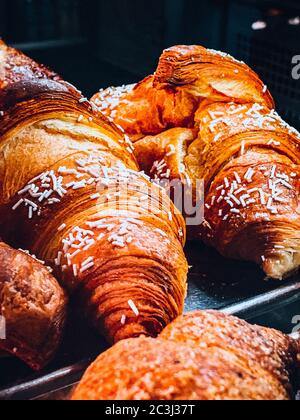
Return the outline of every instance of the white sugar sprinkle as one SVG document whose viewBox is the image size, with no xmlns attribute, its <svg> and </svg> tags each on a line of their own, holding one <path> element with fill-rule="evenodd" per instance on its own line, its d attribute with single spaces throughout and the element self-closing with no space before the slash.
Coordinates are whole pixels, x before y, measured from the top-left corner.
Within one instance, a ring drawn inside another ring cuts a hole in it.
<svg viewBox="0 0 300 420">
<path fill-rule="evenodd" d="M 134 313 L 138 318 L 139 315 L 139 311 L 136 306 L 134 302 L 131 299 L 130 301 L 129 299 L 128 304 Z"/>
<path fill-rule="evenodd" d="M 238 184 L 242 183 L 241 182 L 241 179 L 238 173 L 236 172 L 234 172 L 234 175 Z"/>
<path fill-rule="evenodd" d="M 160 234 L 164 237 L 168 237 L 168 236 L 165 232 L 160 229 L 155 229 L 156 232 Z"/>
</svg>

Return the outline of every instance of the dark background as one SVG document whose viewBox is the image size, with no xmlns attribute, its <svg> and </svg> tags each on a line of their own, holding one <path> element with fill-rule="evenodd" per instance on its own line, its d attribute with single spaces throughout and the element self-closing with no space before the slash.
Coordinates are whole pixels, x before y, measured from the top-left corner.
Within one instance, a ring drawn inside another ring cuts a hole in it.
<svg viewBox="0 0 300 420">
<path fill-rule="evenodd" d="M 294 0 L 97 0 L 0 0 L 0 35 L 9 43 L 18 47 L 34 58 L 50 66 L 89 95 L 104 87 L 137 81 L 155 70 L 158 58 L 164 48 L 180 43 L 194 43 L 226 51 L 245 61 L 257 71 L 268 85 L 276 99 L 279 111 L 292 124 L 300 129 L 300 80 L 296 81 L 291 78 L 292 64 L 292 56 L 300 54 L 300 25 L 289 25 L 288 20 L 293 17 L 300 16 L 300 0 Z M 260 19 L 267 23 L 267 28 L 263 30 L 253 31 L 252 23 Z"/>
</svg>

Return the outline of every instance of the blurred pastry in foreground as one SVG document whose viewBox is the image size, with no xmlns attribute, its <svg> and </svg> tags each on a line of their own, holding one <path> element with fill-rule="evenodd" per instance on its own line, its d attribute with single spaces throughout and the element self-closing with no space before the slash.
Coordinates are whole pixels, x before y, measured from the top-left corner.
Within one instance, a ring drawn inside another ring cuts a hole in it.
<svg viewBox="0 0 300 420">
<path fill-rule="evenodd" d="M 61 342 L 65 322 L 67 307 L 67 297 L 47 267 L 23 251 L 14 250 L 5 244 L 0 242 L 0 314 L 4 325 L 0 342 L 0 351 L 18 357 L 35 370 L 39 370 L 46 366 L 54 356 Z"/>
</svg>

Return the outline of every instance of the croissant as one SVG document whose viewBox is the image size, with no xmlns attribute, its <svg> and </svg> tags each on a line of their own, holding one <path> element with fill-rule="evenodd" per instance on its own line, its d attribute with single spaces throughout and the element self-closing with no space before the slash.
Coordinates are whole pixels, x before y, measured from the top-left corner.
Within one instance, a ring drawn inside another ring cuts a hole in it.
<svg viewBox="0 0 300 420">
<path fill-rule="evenodd" d="M 64 292 L 47 268 L 31 256 L 22 251 L 17 251 L 0 242 L 0 314 L 3 321 L 3 334 L 0 339 L 0 350 L 13 355 L 24 361 L 34 370 L 39 370 L 46 366 L 52 359 L 61 342 L 65 321 L 67 300 Z"/>
<path fill-rule="evenodd" d="M 300 211 L 298 203 L 299 187 L 299 133 L 284 122 L 274 110 L 274 102 L 268 89 L 254 72 L 246 65 L 225 54 L 197 46 L 179 46 L 167 50 L 162 54 L 151 89 L 155 90 L 167 85 L 176 86 L 199 99 L 199 107 L 193 116 L 194 126 L 188 137 L 189 127 L 184 126 L 169 130 L 139 139 L 135 145 L 135 153 L 142 167 L 156 179 L 177 179 L 192 184 L 195 192 L 197 180 L 205 180 L 205 222 L 200 226 L 188 227 L 189 237 L 200 239 L 213 246 L 226 257 L 252 261 L 260 265 L 268 277 L 281 280 L 298 270 L 300 262 Z M 126 96 L 121 100 L 126 103 Z"/>
<path fill-rule="evenodd" d="M 159 181 L 164 179 L 169 180 L 179 180 L 184 184 L 188 179 L 188 175 L 184 167 L 185 161 L 189 147 L 194 141 L 197 136 L 197 130 L 185 128 L 173 128 L 154 136 L 147 136 L 135 143 L 135 155 L 144 171 L 152 177 L 152 179 Z"/>
<path fill-rule="evenodd" d="M 184 220 L 160 187 L 152 185 L 147 176 L 139 171 L 134 155 L 131 141 L 125 136 L 87 101 L 73 86 L 63 81 L 55 74 L 1 43 L 0 83 L 0 107 L 2 111 L 0 123 L 0 228 L 4 238 L 19 247 L 28 249 L 53 268 L 56 276 L 94 326 L 111 342 L 140 335 L 155 336 L 170 322 L 182 312 L 186 293 L 187 264 L 183 251 L 185 236 Z"/>
<path fill-rule="evenodd" d="M 199 100 L 179 87 L 167 85 L 162 85 L 157 89 L 153 89 L 154 76 L 150 76 L 145 79 L 136 85 L 124 86 L 120 88 L 110 88 L 103 90 L 94 95 L 91 100 L 105 115 L 109 117 L 127 133 L 134 142 L 146 135 L 153 135 L 161 132 L 167 129 L 181 126 L 188 127 L 193 127 L 194 123 L 193 117 L 198 107 Z"/>
<path fill-rule="evenodd" d="M 130 339 L 119 343 L 98 358 L 87 371 L 72 396 L 72 400 L 288 400 L 293 398 L 293 382 L 296 377 L 297 359 L 300 349 L 300 343 L 277 331 L 248 324 L 236 318 L 213 311 L 199 311 L 180 317 L 165 329 L 157 339 L 147 338 Z"/>
</svg>

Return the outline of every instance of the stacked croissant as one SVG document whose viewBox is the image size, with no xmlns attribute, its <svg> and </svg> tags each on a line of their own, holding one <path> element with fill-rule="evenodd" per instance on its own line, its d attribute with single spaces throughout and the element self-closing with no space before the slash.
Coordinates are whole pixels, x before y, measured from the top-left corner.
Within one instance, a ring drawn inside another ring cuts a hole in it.
<svg viewBox="0 0 300 420">
<path fill-rule="evenodd" d="M 163 52 L 156 73 L 135 86 L 103 90 L 91 99 L 101 110 L 123 128 L 135 143 L 136 155 L 141 167 L 156 180 L 178 179 L 185 183 L 191 183 L 196 190 L 198 179 L 205 182 L 205 222 L 200 226 L 188 227 L 190 237 L 200 239 L 214 247 L 223 255 L 230 258 L 252 261 L 260 265 L 270 279 L 283 279 L 299 269 L 300 261 L 300 217 L 299 194 L 300 134 L 283 121 L 275 111 L 272 97 L 267 88 L 255 73 L 246 65 L 225 54 L 198 46 L 177 46 Z"/>
<path fill-rule="evenodd" d="M 183 251 L 186 235 L 184 219 L 161 186 L 150 180 L 177 179 L 192 186 L 195 200 L 197 179 L 204 178 L 206 193 L 205 223 L 192 229 L 189 234 L 201 238 L 227 256 L 252 260 L 262 264 L 268 276 L 280 279 L 299 267 L 298 150 L 299 136 L 273 112 L 273 100 L 261 81 L 247 66 L 227 57 L 200 47 L 176 47 L 163 53 L 157 73 L 138 85 L 103 91 L 90 102 L 76 89 L 54 73 L 0 42 L 0 236 L 0 315 L 6 322 L 6 336 L 0 338 L 0 350 L 18 356 L 34 369 L 42 369 L 53 357 L 62 339 L 69 296 L 87 319 L 114 347 L 99 358 L 88 370 L 72 399 L 290 399 L 293 395 L 294 373 L 300 351 L 298 341 L 272 330 L 251 326 L 244 322 L 215 312 L 199 312 L 178 318 L 182 314 L 186 292 L 188 265 Z"/>
</svg>

